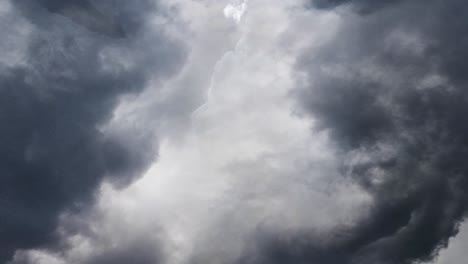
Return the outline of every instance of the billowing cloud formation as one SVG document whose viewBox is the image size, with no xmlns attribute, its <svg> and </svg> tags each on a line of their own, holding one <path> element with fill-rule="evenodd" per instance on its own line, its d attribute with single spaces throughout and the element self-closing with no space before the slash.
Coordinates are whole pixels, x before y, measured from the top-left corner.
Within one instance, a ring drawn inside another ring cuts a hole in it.
<svg viewBox="0 0 468 264">
<path fill-rule="evenodd" d="M 267 0 L 239 1 L 195 0 L 123 1 L 42 1 L 22 0 L 0 5 L 1 28 L 10 37 L 0 42 L 2 82 L 0 116 L 4 124 L 0 133 L 2 148 L 1 231 L 8 236 L 0 239 L 5 260 L 15 253 L 10 264 L 127 263 L 158 264 L 208 264 L 212 263 L 289 264 L 315 263 L 326 264 L 403 264 L 432 262 L 441 248 L 451 244 L 439 259 L 440 263 L 463 262 L 466 235 L 455 237 L 460 226 L 464 235 L 468 229 L 462 223 L 466 215 L 466 126 L 462 120 L 466 109 L 464 45 L 466 4 L 459 0 L 403 0 L 385 1 Z M 178 33 L 191 51 L 185 59 L 179 40 L 173 39 Z"/>
<path fill-rule="evenodd" d="M 119 133 L 112 133 L 101 129 L 110 118 L 120 95 L 142 91 L 150 80 L 156 80 L 175 72 L 183 59 L 184 53 L 180 45 L 167 34 L 162 27 L 148 26 L 159 10 L 157 3 L 150 1 L 91 1 L 17 0 L 2 2 L 1 28 L 4 33 L 2 37 L 0 75 L 0 263 L 4 263 L 14 255 L 15 250 L 40 247 L 54 242 L 54 233 L 59 213 L 66 209 L 71 210 L 84 208 L 93 198 L 93 193 L 105 177 L 121 184 L 127 183 L 141 171 L 156 154 L 150 143 L 146 149 L 134 145 Z"/>
<path fill-rule="evenodd" d="M 440 248 L 446 246 L 448 239 L 457 233 L 458 226 L 467 214 L 468 167 L 465 159 L 468 149 L 468 128 L 463 114 L 468 111 L 467 90 L 468 63 L 464 60 L 467 50 L 466 42 L 468 6 L 465 1 L 456 0 L 442 1 L 357 1 L 312 1 L 319 8 L 333 8 L 345 4 L 364 12 L 357 15 L 346 11 L 340 13 L 343 22 L 336 34 L 316 52 L 301 58 L 298 67 L 305 77 L 297 94 L 304 114 L 314 118 L 318 128 L 329 132 L 343 156 L 342 165 L 343 173 L 361 184 L 374 200 L 371 211 L 355 224 L 342 227 L 324 238 L 309 232 L 292 235 L 286 240 L 283 235 L 269 235 L 261 239 L 259 252 L 250 253 L 238 263 L 374 263 L 395 264 L 431 260 Z"/>
</svg>

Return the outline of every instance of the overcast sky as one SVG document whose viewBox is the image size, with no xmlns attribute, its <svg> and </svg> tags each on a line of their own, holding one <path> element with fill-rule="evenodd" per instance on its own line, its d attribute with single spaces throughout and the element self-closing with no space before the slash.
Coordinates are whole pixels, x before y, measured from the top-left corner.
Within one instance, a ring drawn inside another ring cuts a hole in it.
<svg viewBox="0 0 468 264">
<path fill-rule="evenodd" d="M 468 60 L 468 3 L 462 0 L 107 0 L 0 0 L 0 205 L 0 264 L 395 264 L 461 264 L 468 258 L 468 224 L 463 224 L 468 212 Z"/>
</svg>

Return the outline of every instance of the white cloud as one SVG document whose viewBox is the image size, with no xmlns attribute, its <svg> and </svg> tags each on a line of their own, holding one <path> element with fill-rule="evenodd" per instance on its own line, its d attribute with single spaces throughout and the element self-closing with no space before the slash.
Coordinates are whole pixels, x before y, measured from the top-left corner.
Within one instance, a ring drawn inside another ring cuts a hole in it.
<svg viewBox="0 0 468 264">
<path fill-rule="evenodd" d="M 242 17 L 246 11 L 247 10 L 247 6 L 248 0 L 243 0 L 242 2 L 238 1 L 234 2 L 235 3 L 230 3 L 224 8 L 223 12 L 226 18 L 228 18 L 233 19 L 236 23 L 240 23 Z"/>
</svg>

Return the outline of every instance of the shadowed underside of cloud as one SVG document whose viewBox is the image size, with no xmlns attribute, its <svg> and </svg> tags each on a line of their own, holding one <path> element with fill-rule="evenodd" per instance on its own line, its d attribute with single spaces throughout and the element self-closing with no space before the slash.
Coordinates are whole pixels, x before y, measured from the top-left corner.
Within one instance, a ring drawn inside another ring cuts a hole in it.
<svg viewBox="0 0 468 264">
<path fill-rule="evenodd" d="M 323 264 L 368 263 L 397 264 L 431 260 L 457 231 L 459 224 L 466 217 L 468 200 L 468 127 L 465 115 L 468 111 L 468 65 L 467 60 L 468 4 L 463 0 L 431 1 L 368 1 L 364 0 L 334 1 L 311 1 L 316 8 L 332 9 L 344 4 L 350 5 L 352 11 L 340 13 L 343 22 L 335 37 L 311 55 L 304 54 L 297 68 L 306 74 L 306 85 L 296 89 L 302 113 L 316 120 L 318 128 L 329 132 L 342 157 L 342 170 L 344 175 L 357 181 L 372 195 L 374 202 L 369 214 L 362 216 L 358 222 L 341 227 L 330 234 L 323 235 L 309 230 L 293 234 L 278 234 L 271 230 L 263 230 L 256 241 L 250 244 L 237 263 L 319 263 Z"/>
<path fill-rule="evenodd" d="M 135 2 L 118 0 L 106 1 L 37 1 L 21 0 L 11 2 L 10 11 L 4 16 L 14 24 L 2 23 L 1 28 L 21 23 L 25 27 L 17 32 L 29 32 L 25 35 L 5 34 L 1 38 L 16 45 L 26 45 L 21 63 L 0 66 L 0 263 L 5 263 L 17 249 L 27 249 L 52 245 L 56 239 L 54 234 L 58 215 L 65 210 L 83 209 L 92 201 L 94 192 L 105 177 L 117 182 L 128 183 L 143 170 L 156 153 L 151 146 L 139 149 L 120 136 L 105 133 L 99 129 L 110 117 L 120 95 L 138 92 L 144 88 L 149 78 L 159 78 L 175 72 L 184 57 L 180 45 L 166 36 L 163 29 L 148 29 L 145 25 L 152 14 L 159 10 L 152 0 Z M 1 55 L 8 55 L 8 49 L 1 49 Z"/>
<path fill-rule="evenodd" d="M 322 9 L 330 9 L 335 8 L 341 5 L 351 5 L 355 11 L 357 11 L 360 13 L 369 13 L 378 9 L 400 2 L 405 0 L 383 0 L 379 1 L 367 0 L 309 0 L 310 6 Z"/>
</svg>

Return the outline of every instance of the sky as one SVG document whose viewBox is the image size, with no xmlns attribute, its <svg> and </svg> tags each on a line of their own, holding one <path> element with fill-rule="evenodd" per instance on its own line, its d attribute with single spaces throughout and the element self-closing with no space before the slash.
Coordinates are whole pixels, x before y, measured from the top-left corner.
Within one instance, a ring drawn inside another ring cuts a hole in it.
<svg viewBox="0 0 468 264">
<path fill-rule="evenodd" d="M 467 258 L 468 232 L 468 161 L 468 127 L 465 116 L 468 111 L 468 37 L 468 2 L 459 0 L 97 0 L 0 0 L 0 197 L 0 264 L 379 264 L 460 264 Z"/>
</svg>

